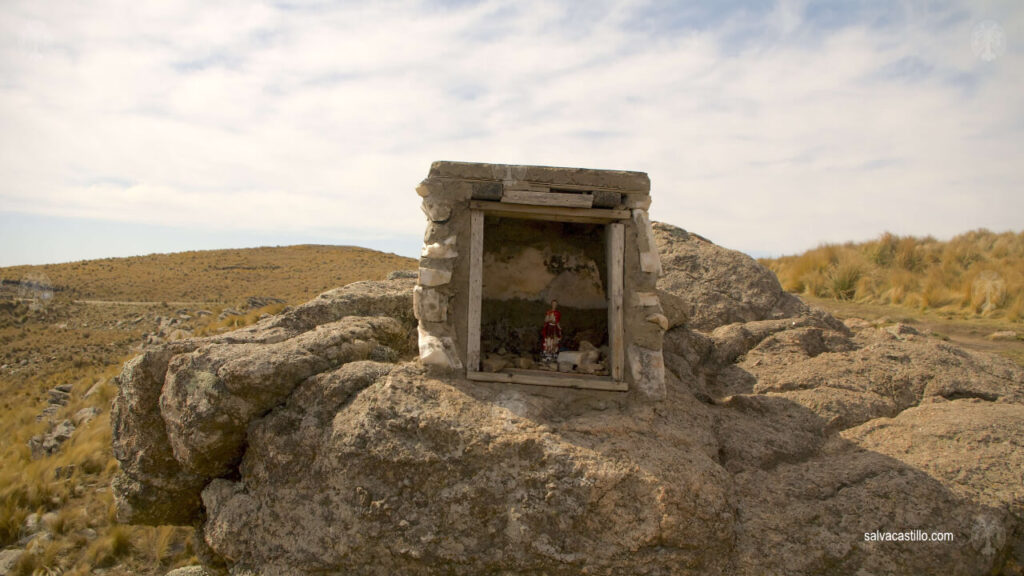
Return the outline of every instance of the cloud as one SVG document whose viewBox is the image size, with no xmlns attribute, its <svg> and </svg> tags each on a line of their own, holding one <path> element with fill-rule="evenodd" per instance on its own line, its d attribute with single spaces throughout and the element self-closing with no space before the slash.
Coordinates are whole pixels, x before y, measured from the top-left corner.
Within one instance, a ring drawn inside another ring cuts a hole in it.
<svg viewBox="0 0 1024 576">
<path fill-rule="evenodd" d="M 1024 137 L 1024 113 L 1015 96 L 1024 92 L 1019 41 L 993 62 L 981 61 L 971 49 L 971 31 L 982 19 L 998 22 L 1010 40 L 1024 36 L 1022 10 L 1009 1 L 981 11 L 967 4 L 930 2 L 829 4 L 735 2 L 694 7 L 653 1 L 551 2 L 393 0 L 373 3 L 11 3 L 0 19 L 0 210 L 159 225 L 262 231 L 268 238 L 310 229 L 359 231 L 368 237 L 408 237 L 410 255 L 424 223 L 413 189 L 435 159 L 545 164 L 646 170 L 653 180 L 653 217 L 694 230 L 730 247 L 762 253 L 795 252 L 820 242 L 869 238 L 885 231 L 946 236 L 977 227 L 1020 229 L 1019 159 Z"/>
</svg>

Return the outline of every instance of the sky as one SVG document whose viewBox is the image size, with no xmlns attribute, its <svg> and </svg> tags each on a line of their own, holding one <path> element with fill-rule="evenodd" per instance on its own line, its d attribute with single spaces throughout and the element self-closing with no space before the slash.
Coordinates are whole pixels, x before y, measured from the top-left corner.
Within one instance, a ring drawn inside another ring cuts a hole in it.
<svg viewBox="0 0 1024 576">
<path fill-rule="evenodd" d="M 868 240 L 886 232 L 944 238 L 982 227 L 995 231 L 1024 230 L 1024 2 L 1008 1 L 682 2 L 664 0 L 514 1 L 425 0 L 244 2 L 12 1 L 0 6 L 0 266 L 203 249 L 316 243 L 357 245 L 417 257 L 425 224 L 415 189 L 435 159 L 645 171 L 652 178 L 652 218 L 682 227 L 724 246 L 761 257 L 798 253 L 822 243 Z"/>
</svg>

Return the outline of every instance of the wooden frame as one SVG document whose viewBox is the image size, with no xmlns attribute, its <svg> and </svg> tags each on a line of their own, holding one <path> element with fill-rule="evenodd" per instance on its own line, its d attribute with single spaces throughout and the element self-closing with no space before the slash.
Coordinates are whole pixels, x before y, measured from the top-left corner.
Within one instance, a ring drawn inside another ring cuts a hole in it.
<svg viewBox="0 0 1024 576">
<path fill-rule="evenodd" d="M 624 226 L 621 222 L 631 218 L 631 211 L 522 205 L 475 201 L 470 204 L 470 253 L 469 296 L 467 320 L 467 378 L 471 380 L 614 391 L 627 391 L 628 386 L 624 379 L 624 324 L 623 320 L 624 272 Z M 480 372 L 484 221 L 485 214 L 522 219 L 605 224 L 606 263 L 608 284 L 606 294 L 608 306 L 609 362 L 610 377 L 565 373 L 552 373 L 543 371 L 510 369 L 503 372 Z"/>
</svg>

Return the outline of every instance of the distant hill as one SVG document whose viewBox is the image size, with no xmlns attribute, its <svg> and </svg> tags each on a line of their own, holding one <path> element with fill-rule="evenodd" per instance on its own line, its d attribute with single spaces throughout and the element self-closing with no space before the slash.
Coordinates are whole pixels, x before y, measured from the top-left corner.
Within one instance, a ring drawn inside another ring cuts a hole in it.
<svg viewBox="0 0 1024 576">
<path fill-rule="evenodd" d="M 980 228 L 944 242 L 930 237 L 902 237 L 887 233 L 872 241 L 859 243 L 825 244 L 803 254 L 759 261 L 776 273 L 785 290 L 799 294 L 869 303 L 898 305 L 911 308 L 940 310 L 963 316 L 985 316 L 1017 321 L 1024 319 L 1024 232 L 995 233 Z"/>
<path fill-rule="evenodd" d="M 393 270 L 416 268 L 416 261 L 405 257 L 358 247 L 317 245 L 198 251 L 82 261 L 62 264 L 0 268 L 0 279 L 9 286 L 26 278 L 45 277 L 57 289 L 77 299 L 129 300 L 134 301 L 180 301 L 232 303 L 253 296 L 280 298 L 291 304 L 301 303 L 324 291 L 359 280 L 383 279 Z"/>
</svg>

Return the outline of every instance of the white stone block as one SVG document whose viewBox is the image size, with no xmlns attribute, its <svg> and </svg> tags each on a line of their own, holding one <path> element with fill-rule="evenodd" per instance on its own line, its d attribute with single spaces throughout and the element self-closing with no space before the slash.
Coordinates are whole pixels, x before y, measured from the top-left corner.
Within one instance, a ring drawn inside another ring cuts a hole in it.
<svg viewBox="0 0 1024 576">
<path fill-rule="evenodd" d="M 634 345 L 629 347 L 629 363 L 634 385 L 642 393 L 650 398 L 659 400 L 664 398 L 666 393 L 665 384 L 665 370 L 663 353 L 659 350 L 653 350 Z"/>
<path fill-rule="evenodd" d="M 660 303 L 657 294 L 653 292 L 635 292 L 633 295 L 633 305 L 637 307 L 657 307 Z"/>
<path fill-rule="evenodd" d="M 427 258 L 448 259 L 457 257 L 458 255 L 455 245 L 458 238 L 453 235 L 440 242 L 429 244 L 425 244 L 422 248 L 421 253 L 421 257 Z"/>
<path fill-rule="evenodd" d="M 414 289 L 414 312 L 417 319 L 422 321 L 433 322 L 447 322 L 447 298 L 442 294 L 436 290 L 417 285 Z"/>
<path fill-rule="evenodd" d="M 437 198 L 429 196 L 422 201 L 421 209 L 432 222 L 442 222 L 447 221 L 450 217 L 452 212 L 452 208 L 451 204 L 443 200 L 435 199 Z"/>
<path fill-rule="evenodd" d="M 648 322 L 651 322 L 658 325 L 663 331 L 667 331 L 669 328 L 669 322 L 667 317 L 664 314 L 657 313 L 649 315 L 644 319 Z"/>
<path fill-rule="evenodd" d="M 420 267 L 419 270 L 419 284 L 426 287 L 438 286 L 446 284 L 451 280 L 452 275 L 451 271 L 429 268 Z"/>
<path fill-rule="evenodd" d="M 454 342 L 448 337 L 441 337 L 431 334 L 421 326 L 418 329 L 418 342 L 420 359 L 423 364 L 436 366 L 444 368 L 461 369 L 462 365 L 455 350 Z"/>
</svg>

